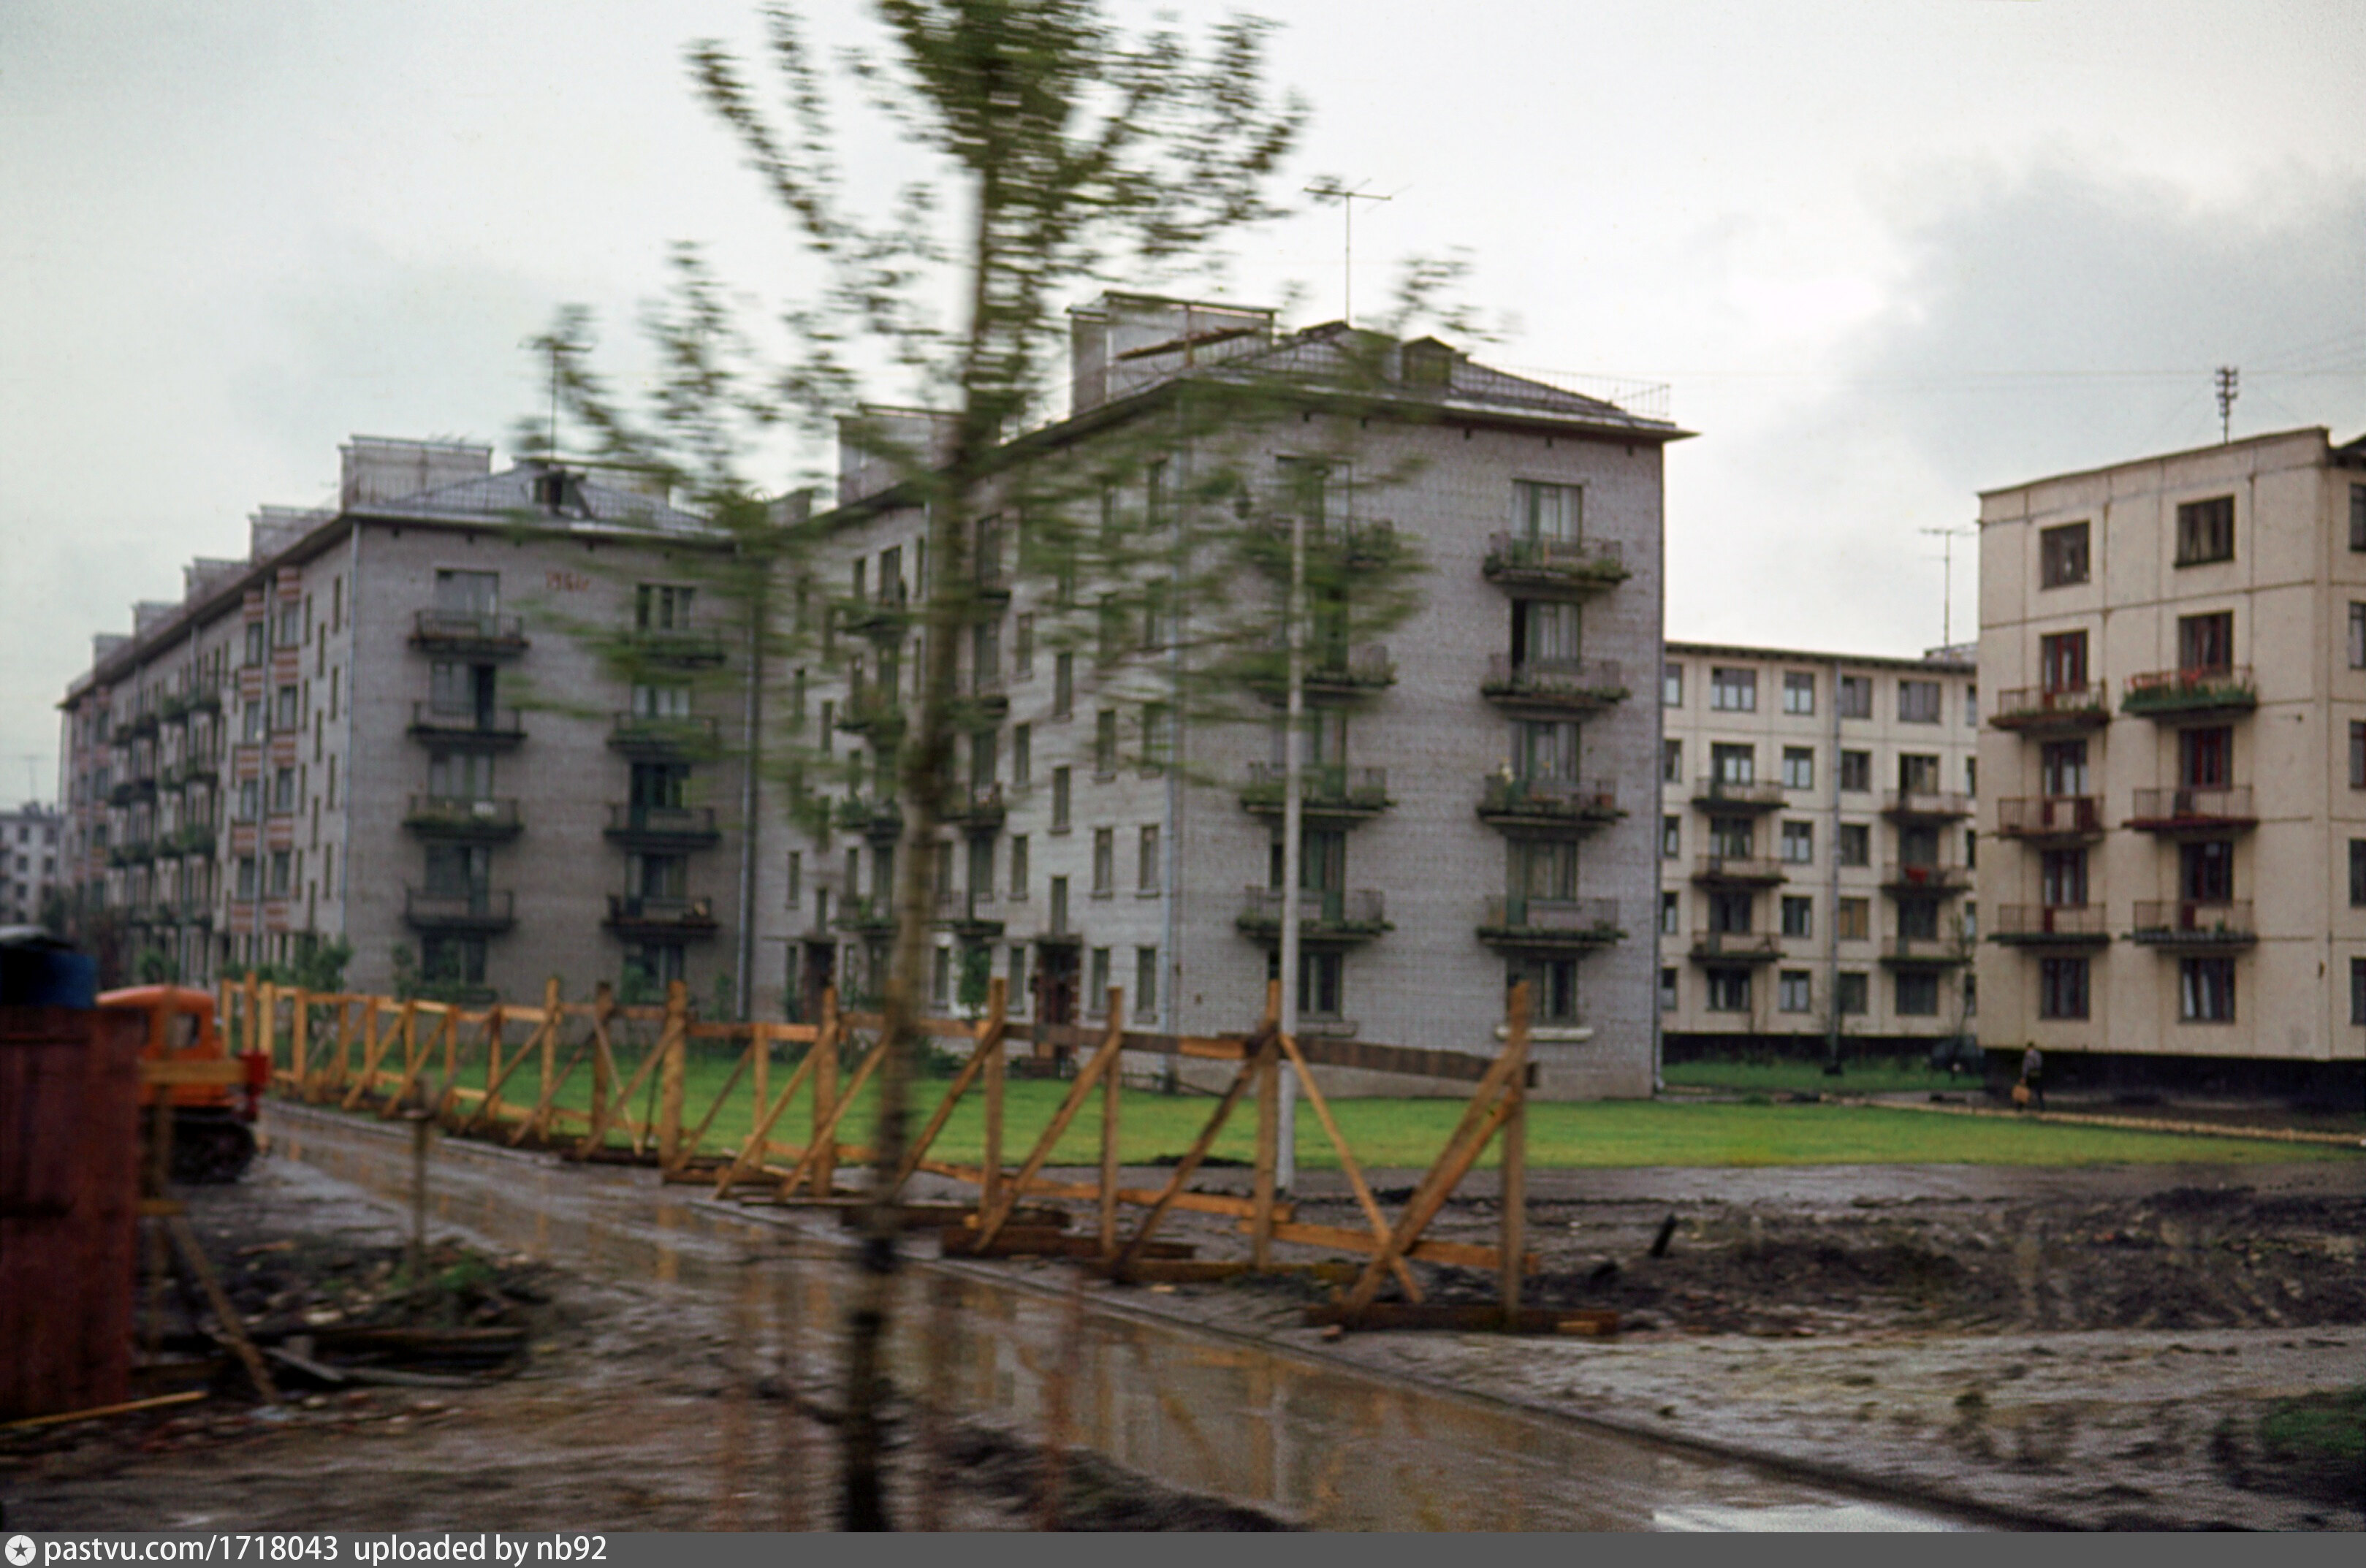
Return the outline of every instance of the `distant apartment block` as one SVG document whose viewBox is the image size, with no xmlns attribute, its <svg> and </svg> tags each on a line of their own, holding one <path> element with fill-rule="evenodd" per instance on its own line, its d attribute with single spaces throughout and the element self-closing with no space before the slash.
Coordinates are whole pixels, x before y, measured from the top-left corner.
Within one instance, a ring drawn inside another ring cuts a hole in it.
<svg viewBox="0 0 2366 1568">
<path fill-rule="evenodd" d="M 1777 1045 L 1790 1052 L 1922 1043 L 1959 1034 L 1977 1008 L 1970 959 L 1979 919 L 1972 893 L 1979 690 L 1970 649 L 1940 649 L 1918 660 L 1671 641 L 1662 662 L 1658 996 L 1667 1048 L 1676 1055 L 1747 1045 Z"/>
<path fill-rule="evenodd" d="M 0 811 L 0 925 L 29 925 L 41 923 L 46 898 L 60 881 L 60 862 L 62 818 L 56 810 L 35 801 L 12 811 Z"/>
<path fill-rule="evenodd" d="M 2366 440 L 2337 447 L 2315 427 L 2064 475 L 1982 494 L 1980 662 L 1995 692 L 1981 748 L 1984 835 L 1995 840 L 1978 870 L 1988 935 L 1980 955 L 1982 1044 L 2003 1053 L 2034 1042 L 2073 1073 L 2090 1057 L 2103 1074 L 2356 1083 L 2366 1047 Z"/>
</svg>

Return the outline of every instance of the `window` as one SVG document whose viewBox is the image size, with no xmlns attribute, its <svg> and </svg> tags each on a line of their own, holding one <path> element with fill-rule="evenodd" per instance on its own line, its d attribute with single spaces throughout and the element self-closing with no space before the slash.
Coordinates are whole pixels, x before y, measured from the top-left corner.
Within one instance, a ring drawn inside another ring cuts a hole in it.
<svg viewBox="0 0 2366 1568">
<path fill-rule="evenodd" d="M 236 862 L 234 884 L 234 897 L 241 901 L 251 901 L 258 896 L 258 863 L 252 857 L 242 857 Z"/>
<path fill-rule="evenodd" d="M 1074 654 L 1063 651 L 1054 656 L 1052 716 L 1060 719 L 1069 718 L 1073 713 L 1074 672 Z"/>
<path fill-rule="evenodd" d="M 1782 862 L 1793 864 L 1811 864 L 1814 859 L 1814 824 L 1810 821 L 1786 820 L 1782 825 L 1779 844 Z"/>
<path fill-rule="evenodd" d="M 2088 638 L 2084 630 L 2043 636 L 2039 641 L 2041 691 L 2050 694 L 2077 692 L 2088 684 Z"/>
<path fill-rule="evenodd" d="M 1663 740 L 1662 778 L 1664 783 L 1681 784 L 1684 778 L 1683 744 L 1681 739 Z"/>
<path fill-rule="evenodd" d="M 997 692 L 1003 687 L 1000 657 L 1000 628 L 998 621 L 986 621 L 971 627 L 971 680 L 973 692 L 983 694 Z"/>
<path fill-rule="evenodd" d="M 1533 957 L 1516 960 L 1507 965 L 1507 987 L 1525 981 L 1529 987 L 1530 1020 L 1543 1024 L 1568 1025 L 1581 1022 L 1578 992 L 1578 964 L 1576 959 Z"/>
<path fill-rule="evenodd" d="M 2352 484 L 2349 488 L 2349 548 L 2353 551 L 2366 552 L 2366 484 Z"/>
<path fill-rule="evenodd" d="M 2349 966 L 2350 985 L 2350 1012 L 2352 1024 L 2366 1024 L 2366 958 L 2351 958 Z M 2355 513 L 2355 502 L 2361 494 L 2366 494 L 2366 487 L 2353 487 L 2353 517 Z"/>
<path fill-rule="evenodd" d="M 2198 789 L 2225 788 L 2232 784 L 2232 727 L 2212 727 L 2180 730 L 2178 736 L 2179 756 L 2179 782 L 2181 787 Z"/>
<path fill-rule="evenodd" d="M 1897 912 L 1898 936 L 1910 941 L 1935 942 L 1939 935 L 1939 904 L 1936 898 L 1926 897 L 1901 897 L 1898 901 Z"/>
<path fill-rule="evenodd" d="M 264 662 L 266 648 L 267 629 L 260 620 L 245 626 L 242 666 L 250 668 L 258 667 Z"/>
<path fill-rule="evenodd" d="M 1943 714 L 1943 688 L 1939 682 L 1902 679 L 1898 682 L 1898 718 L 1900 722 L 1937 724 L 1941 722 Z"/>
<path fill-rule="evenodd" d="M 983 791 L 996 784 L 998 778 L 998 750 L 997 732 L 991 729 L 972 731 L 970 738 L 969 774 L 968 783 L 974 792 Z"/>
<path fill-rule="evenodd" d="M 1662 673 L 1662 701 L 1664 706 L 1681 707 L 1684 700 L 1684 667 L 1680 663 L 1665 663 Z"/>
<path fill-rule="evenodd" d="M 279 648 L 294 648 L 299 646 L 302 638 L 302 610 L 299 604 L 290 603 L 282 605 L 278 613 L 274 645 Z"/>
<path fill-rule="evenodd" d="M 1722 859 L 1750 859 L 1754 853 L 1752 821 L 1747 817 L 1717 817 L 1710 819 L 1710 854 Z"/>
<path fill-rule="evenodd" d="M 260 779 L 250 779 L 240 782 L 236 816 L 233 820 L 250 822 L 258 820 L 262 813 L 262 784 Z"/>
<path fill-rule="evenodd" d="M 1301 953 L 1299 983 L 1299 1010 L 1301 1017 L 1334 1020 L 1342 1016 L 1344 1002 L 1344 954 L 1335 951 L 1307 951 Z"/>
<path fill-rule="evenodd" d="M 2366 840 L 2349 840 L 2349 901 L 2351 907 L 2366 907 Z"/>
<path fill-rule="evenodd" d="M 1934 1017 L 1939 1011 L 1939 976 L 1930 972 L 1901 971 L 1895 976 L 1895 1010 L 1900 1017 Z"/>
<path fill-rule="evenodd" d="M 1783 749 L 1782 766 L 1782 785 L 1786 790 L 1810 790 L 1814 788 L 1815 753 L 1812 748 L 1786 747 Z"/>
<path fill-rule="evenodd" d="M 1710 1012 L 1746 1013 L 1751 1010 L 1751 975 L 1749 969 L 1720 967 L 1707 970 L 1707 1009 Z"/>
<path fill-rule="evenodd" d="M 2185 1021 L 2230 1022 L 2235 1021 L 2235 960 L 2225 957 L 2192 957 L 2180 960 L 2180 1019 Z"/>
<path fill-rule="evenodd" d="M 683 684 L 636 684 L 631 688 L 632 713 L 638 718 L 666 720 L 687 720 L 691 716 L 691 687 Z"/>
<path fill-rule="evenodd" d="M 1783 970 L 1778 976 L 1778 1010 L 1784 1013 L 1803 1014 L 1812 1010 L 1812 980 L 1810 973 L 1805 970 Z"/>
<path fill-rule="evenodd" d="M 2080 908 L 2088 902 L 2087 853 L 2082 848 L 2045 852 L 2040 858 L 2040 889 L 2042 905 L 2050 908 Z"/>
<path fill-rule="evenodd" d="M 1156 825 L 1144 825 L 1140 829 L 1138 844 L 1137 884 L 1139 893 L 1155 895 L 1160 891 L 1162 883 L 1161 829 Z"/>
<path fill-rule="evenodd" d="M 482 987 L 485 983 L 488 942 L 482 936 L 438 935 L 424 938 L 422 942 L 422 979 L 431 984 L 445 986 Z"/>
<path fill-rule="evenodd" d="M 296 770 L 290 767 L 282 767 L 276 771 L 273 783 L 271 809 L 275 815 L 287 815 L 296 811 L 298 792 Z"/>
<path fill-rule="evenodd" d="M 2089 550 L 2089 524 L 2083 521 L 2043 529 L 2040 533 L 2041 586 L 2047 589 L 2085 582 L 2090 579 Z"/>
<path fill-rule="evenodd" d="M 1870 825 L 1843 823 L 1839 828 L 1838 850 L 1841 864 L 1845 867 L 1863 867 L 1870 865 Z"/>
<path fill-rule="evenodd" d="M 1715 782 L 1724 784 L 1748 784 L 1754 782 L 1754 747 L 1747 744 L 1714 743 L 1712 747 L 1712 772 Z"/>
<path fill-rule="evenodd" d="M 1808 938 L 1813 936 L 1813 898 L 1806 896 L 1784 896 L 1781 902 L 1781 934 L 1786 938 Z"/>
<path fill-rule="evenodd" d="M 1662 854 L 1663 859 L 1672 861 L 1681 859 L 1681 816 L 1667 815 L 1662 818 Z M 2366 724 L 2355 728 L 2366 731 Z"/>
<path fill-rule="evenodd" d="M 1581 537 L 1583 490 L 1578 486 L 1555 483 L 1515 481 L 1515 524 L 1522 537 L 1530 540 L 1572 541 Z"/>
<path fill-rule="evenodd" d="M 284 898 L 289 896 L 292 879 L 292 852 L 280 851 L 271 854 L 269 897 L 276 898 Z"/>
<path fill-rule="evenodd" d="M 1111 950 L 1106 946 L 1090 949 L 1087 994 L 1084 999 L 1087 1012 L 1091 1016 L 1106 1016 L 1107 994 L 1110 988 L 1111 969 Z"/>
<path fill-rule="evenodd" d="M 1516 896 L 1534 900 L 1562 901 L 1576 897 L 1578 873 L 1577 847 L 1573 842 L 1515 841 L 1511 847 L 1511 870 L 1512 890 Z"/>
<path fill-rule="evenodd" d="M 1102 780 L 1113 777 L 1118 770 L 1118 713 L 1111 709 L 1101 709 L 1097 714 L 1094 761 L 1096 777 Z"/>
<path fill-rule="evenodd" d="M 1065 765 L 1053 769 L 1051 831 L 1057 833 L 1069 830 L 1071 824 L 1072 769 Z"/>
<path fill-rule="evenodd" d="M 931 1006 L 940 1012 L 949 1010 L 952 1000 L 952 950 L 947 946 L 938 946 L 931 950 L 931 969 L 930 990 Z"/>
<path fill-rule="evenodd" d="M 2234 843 L 2222 840 L 2180 845 L 2180 875 L 2181 897 L 2188 902 L 2219 905 L 2234 897 Z"/>
<path fill-rule="evenodd" d="M 1099 828 L 1094 830 L 1091 890 L 1095 897 L 1108 897 L 1113 893 L 1114 874 L 1114 829 Z"/>
<path fill-rule="evenodd" d="M 287 684 L 277 688 L 276 710 L 273 728 L 276 731 L 294 731 L 299 727 L 299 694 L 297 685 Z"/>
<path fill-rule="evenodd" d="M 2038 1015 L 2041 1019 L 2082 1020 L 2089 1016 L 2089 963 L 2084 957 L 2046 957 L 2040 961 Z"/>
<path fill-rule="evenodd" d="M 1013 679 L 1022 681 L 1031 679 L 1034 671 L 1035 617 L 1031 614 L 1018 615 L 1015 621 L 1013 652 Z"/>
<path fill-rule="evenodd" d="M 1843 675 L 1840 677 L 1837 700 L 1839 716 L 1843 718 L 1869 719 L 1873 716 L 1874 696 L 1874 682 L 1869 676 Z"/>
<path fill-rule="evenodd" d="M 1863 897 L 1844 897 L 1838 900 L 1836 908 L 1836 933 L 1839 940 L 1870 940 L 1870 901 Z"/>
<path fill-rule="evenodd" d="M 1753 669 L 1735 667 L 1713 667 L 1711 678 L 1711 708 L 1717 711 L 1756 712 L 1756 672 Z"/>
<path fill-rule="evenodd" d="M 1708 931 L 1718 935 L 1749 935 L 1753 930 L 1754 896 L 1751 894 L 1720 892 L 1708 895 Z"/>
<path fill-rule="evenodd" d="M 1144 705 L 1141 717 L 1142 763 L 1144 773 L 1155 773 L 1163 770 L 1170 761 L 1172 747 L 1172 709 L 1163 702 Z"/>
<path fill-rule="evenodd" d="M 1964 723 L 1966 728 L 1977 729 L 1979 723 L 1978 688 L 1977 682 L 1967 682 L 1964 690 Z"/>
<path fill-rule="evenodd" d="M 1031 725 L 1022 723 L 1013 726 L 1011 761 L 1013 788 L 1026 788 L 1031 784 Z"/>
<path fill-rule="evenodd" d="M 1935 794 L 1940 792 L 1942 784 L 1940 759 L 1936 754 L 1900 753 L 1897 759 L 1898 766 L 1898 789 L 1902 795 Z"/>
<path fill-rule="evenodd" d="M 1868 793 L 1871 788 L 1871 752 L 1860 750 L 1842 750 L 1840 760 L 1840 787 L 1843 792 Z"/>
<path fill-rule="evenodd" d="M 439 569 L 435 571 L 433 591 L 433 607 L 437 614 L 445 615 L 487 618 L 498 614 L 498 572 Z"/>
<path fill-rule="evenodd" d="M 1520 720 L 1515 723 L 1515 738 L 1520 777 L 1534 781 L 1576 781 L 1579 770 L 1580 726 L 1573 720 Z"/>
<path fill-rule="evenodd" d="M 1030 841 L 1028 835 L 1015 835 L 1010 839 L 1008 897 L 1014 901 L 1024 901 L 1029 896 L 1029 862 Z"/>
<path fill-rule="evenodd" d="M 2228 496 L 2180 504 L 2177 509 L 2177 549 L 2175 564 L 2180 567 L 2231 559 L 2235 552 L 2234 497 Z"/>
<path fill-rule="evenodd" d="M 1664 890 L 1661 893 L 1659 925 L 1660 932 L 1664 935 L 1678 935 L 1681 930 L 1681 893 Z"/>
<path fill-rule="evenodd" d="M 635 606 L 635 628 L 639 631 L 689 631 L 696 590 L 691 587 L 643 583 L 637 586 Z"/>
<path fill-rule="evenodd" d="M 801 907 L 803 874 L 802 855 L 801 852 L 789 852 L 786 858 L 785 874 L 785 907 L 794 909 Z"/>
<path fill-rule="evenodd" d="M 2221 612 L 2216 614 L 2180 617 L 2178 623 L 2180 671 L 2187 675 L 2219 673 L 2231 670 L 2233 663 L 2232 612 Z"/>
<path fill-rule="evenodd" d="M 1053 934 L 1066 934 L 1070 929 L 1069 897 L 1070 879 L 1066 876 L 1053 876 L 1049 881 L 1050 929 Z"/>
<path fill-rule="evenodd" d="M 1137 947 L 1135 951 L 1135 969 L 1134 990 L 1132 1005 L 1132 1015 L 1139 1021 L 1155 1017 L 1157 1010 L 1158 976 L 1157 950 L 1154 947 Z"/>
<path fill-rule="evenodd" d="M 1678 971 L 1673 967 L 1662 967 L 1659 972 L 1659 1006 L 1663 1012 L 1675 1010 L 1678 1005 Z"/>
<path fill-rule="evenodd" d="M 2366 604 L 2351 603 L 2349 606 L 2349 664 L 2352 669 L 2366 669 Z"/>
<path fill-rule="evenodd" d="M 2353 789 L 2366 789 L 2366 721 L 2350 721 L 2349 728 L 2349 786 Z"/>
<path fill-rule="evenodd" d="M 1835 1006 L 1842 1016 L 1862 1016 L 1869 1011 L 1869 977 L 1866 973 L 1842 971 L 1836 975 Z"/>
<path fill-rule="evenodd" d="M 1811 671 L 1786 671 L 1784 675 L 1783 710 L 1786 715 L 1811 716 L 1816 712 L 1816 675 Z"/>
<path fill-rule="evenodd" d="M 2040 754 L 2040 784 L 2043 794 L 2049 796 L 2083 795 L 2088 792 L 2088 745 L 2083 739 L 2044 743 Z"/>
<path fill-rule="evenodd" d="M 989 835 L 975 835 L 968 840 L 967 891 L 972 903 L 990 903 L 994 897 L 994 875 L 995 839 Z"/>
</svg>

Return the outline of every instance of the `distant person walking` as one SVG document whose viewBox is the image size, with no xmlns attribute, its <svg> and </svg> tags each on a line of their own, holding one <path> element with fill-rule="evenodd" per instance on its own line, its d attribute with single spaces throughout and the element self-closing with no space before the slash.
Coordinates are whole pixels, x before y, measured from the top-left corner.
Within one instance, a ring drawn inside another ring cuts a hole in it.
<svg viewBox="0 0 2366 1568">
<path fill-rule="evenodd" d="M 2044 1062 L 2041 1052 L 2033 1043 L 2026 1047 L 2022 1059 L 2020 1084 L 2026 1091 L 2025 1095 L 2015 1097 L 2025 1106 L 2033 1103 L 2041 1113 L 2045 1109 L 2043 1079 Z"/>
</svg>

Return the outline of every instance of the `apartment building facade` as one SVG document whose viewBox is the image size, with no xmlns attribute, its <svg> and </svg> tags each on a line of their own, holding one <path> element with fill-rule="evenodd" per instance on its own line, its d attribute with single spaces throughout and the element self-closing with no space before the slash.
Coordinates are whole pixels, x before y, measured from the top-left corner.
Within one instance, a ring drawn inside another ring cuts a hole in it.
<svg viewBox="0 0 2366 1568">
<path fill-rule="evenodd" d="M 1144 609 L 1097 645 L 1071 638 L 1076 592 L 1055 572 L 1013 572 L 1044 518 L 1027 514 L 1031 465 L 1110 466 L 1102 518 L 1155 532 L 1182 509 L 1224 507 L 1240 526 L 1283 540 L 1296 513 L 1317 548 L 1352 553 L 1378 536 L 1414 544 L 1425 562 L 1419 607 L 1380 644 L 1326 637 L 1318 609 L 1307 677 L 1301 952 L 1295 998 L 1304 1030 L 1414 1045 L 1492 1053 L 1510 980 L 1533 982 L 1541 1093 L 1642 1095 L 1653 1087 L 1652 926 L 1659 719 L 1649 698 L 1661 641 L 1662 446 L 1684 434 L 1664 419 L 1477 365 L 1440 343 L 1389 344 L 1335 327 L 1285 333 L 1268 311 L 1113 295 L 1075 316 L 1076 405 L 1068 417 L 1005 448 L 1001 485 L 966 552 L 981 587 L 956 651 L 964 716 L 959 802 L 935 845 L 906 845 L 888 765 L 920 660 L 902 615 L 927 572 L 924 511 L 853 451 L 809 575 L 841 599 L 833 650 L 783 674 L 811 745 L 834 746 L 828 821 L 764 862 L 763 919 L 782 936 L 782 1006 L 801 1007 L 826 983 L 864 995 L 884 965 L 896 855 L 935 856 L 934 1005 L 952 1005 L 964 973 L 1005 977 L 1017 1012 L 1053 1022 L 1094 1020 L 1113 987 L 1134 1027 L 1204 1034 L 1252 1025 L 1279 956 L 1282 896 L 1283 691 L 1269 684 L 1233 719 L 1198 717 L 1210 605 Z M 1253 427 L 1165 435 L 1180 395 L 1207 376 L 1287 378 L 1282 412 Z M 1352 353 L 1382 369 L 1352 403 L 1326 398 Z M 1280 617 L 1280 585 L 1251 575 L 1239 592 Z"/>
<path fill-rule="evenodd" d="M 1996 840 L 1979 873 L 1989 938 L 1980 953 L 1982 1044 L 2007 1053 L 2034 1042 L 2072 1076 L 2356 1084 L 2366 1045 L 2366 441 L 2337 446 L 2316 427 L 2273 434 L 1983 492 L 1980 660 L 1997 694 L 1979 749 L 1990 795 L 1982 827 Z"/>
<path fill-rule="evenodd" d="M 706 998 L 718 973 L 744 985 L 739 775 L 720 727 L 740 721 L 739 658 L 720 606 L 700 600 L 693 558 L 713 545 L 700 520 L 604 476 L 529 461 L 495 474 L 488 446 L 357 438 L 344 448 L 339 502 L 316 513 L 266 508 L 254 519 L 247 558 L 195 562 L 182 601 L 138 605 L 131 637 L 104 636 L 62 703 L 63 871 L 85 931 L 102 927 L 123 963 L 203 982 L 227 964 L 288 964 L 316 942 L 350 942 L 349 985 L 379 991 L 421 983 L 448 994 L 536 996 L 546 977 L 691 979 Z"/>
<path fill-rule="evenodd" d="M 0 926 L 39 924 L 51 889 L 58 885 L 62 818 L 58 811 L 39 802 L 28 802 L 13 811 L 0 811 Z"/>
<path fill-rule="evenodd" d="M 1939 649 L 1916 660 L 1672 641 L 1662 664 L 1658 995 L 1668 1051 L 1678 1056 L 1748 1046 L 1803 1054 L 1922 1045 L 1960 1035 L 1978 1006 L 1971 962 L 1978 910 L 1971 894 L 1978 727 L 1977 669 L 1968 649 Z"/>
</svg>

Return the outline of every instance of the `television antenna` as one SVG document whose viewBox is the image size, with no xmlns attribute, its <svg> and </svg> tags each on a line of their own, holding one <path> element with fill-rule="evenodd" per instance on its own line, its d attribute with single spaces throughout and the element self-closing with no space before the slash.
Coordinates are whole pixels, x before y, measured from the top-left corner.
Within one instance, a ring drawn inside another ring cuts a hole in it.
<svg viewBox="0 0 2366 1568">
<path fill-rule="evenodd" d="M 1969 526 L 1953 527 L 1924 527 L 1918 530 L 1922 535 L 1941 537 L 1943 542 L 1943 647 L 1952 647 L 1952 545 L 1955 537 L 1977 536 L 1977 528 Z"/>
<path fill-rule="evenodd" d="M 2220 367 L 2214 372 L 2215 394 L 2222 423 L 2222 445 L 2230 441 L 2231 410 L 2238 395 L 2239 369 L 2234 367 Z"/>
<path fill-rule="evenodd" d="M 1352 220 L 1355 201 L 1380 203 L 1392 200 L 1395 193 L 1386 196 L 1366 194 L 1364 187 L 1369 181 L 1359 182 L 1355 187 L 1343 186 L 1337 180 L 1326 178 L 1302 188 L 1303 192 L 1321 200 L 1337 200 L 1343 209 L 1343 322 L 1352 327 Z"/>
</svg>

